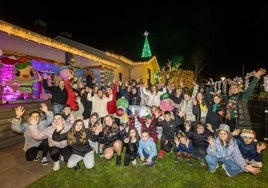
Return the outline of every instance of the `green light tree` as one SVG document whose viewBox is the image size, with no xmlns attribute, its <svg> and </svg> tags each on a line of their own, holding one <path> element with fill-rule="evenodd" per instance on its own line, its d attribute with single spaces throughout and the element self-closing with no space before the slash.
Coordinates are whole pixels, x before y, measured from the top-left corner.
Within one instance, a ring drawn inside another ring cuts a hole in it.
<svg viewBox="0 0 268 188">
<path fill-rule="evenodd" d="M 149 33 L 146 31 L 144 32 L 145 40 L 142 53 L 141 57 L 144 58 L 152 57 L 152 53 L 151 52 L 149 43 L 148 38 Z"/>
</svg>

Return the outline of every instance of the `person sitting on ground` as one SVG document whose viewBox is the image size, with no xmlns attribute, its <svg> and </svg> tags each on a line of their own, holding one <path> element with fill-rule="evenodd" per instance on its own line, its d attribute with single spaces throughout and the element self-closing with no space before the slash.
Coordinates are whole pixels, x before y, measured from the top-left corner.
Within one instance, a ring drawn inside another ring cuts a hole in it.
<svg viewBox="0 0 268 188">
<path fill-rule="evenodd" d="M 192 159 L 191 161 L 193 149 L 192 141 L 188 138 L 184 132 L 180 131 L 177 133 L 174 140 L 175 144 L 173 149 L 176 155 L 175 162 L 177 162 L 182 159 L 185 158 L 187 163 L 191 166 L 192 164 Z"/>
<path fill-rule="evenodd" d="M 94 157 L 94 152 L 92 148 L 89 143 L 89 139 L 95 141 L 98 139 L 98 135 L 101 129 L 99 125 L 94 135 L 89 129 L 86 129 L 83 120 L 79 119 L 78 119 L 73 122 L 71 129 L 68 132 L 64 133 L 60 133 L 64 130 L 64 125 L 60 123 L 56 125 L 58 126 L 57 127 L 53 133 L 52 138 L 56 141 L 60 141 L 67 140 L 67 144 L 70 145 L 72 149 L 72 153 L 67 163 L 67 167 L 70 168 L 74 168 L 75 170 L 79 168 L 79 163 L 82 159 L 87 170 L 93 168 L 95 164 Z"/>
<path fill-rule="evenodd" d="M 233 133 L 234 137 L 236 138 L 237 144 L 239 148 L 241 153 L 247 164 L 250 164 L 254 166 L 254 167 L 258 167 L 261 168 L 262 166 L 263 156 L 262 152 L 265 148 L 266 150 L 266 145 L 264 142 L 260 142 L 258 143 L 255 139 L 255 134 L 253 130 L 248 129 L 244 129 L 243 128 L 242 133 L 240 129 L 235 129 L 235 131 Z"/>
<path fill-rule="evenodd" d="M 127 137 L 127 133 L 125 128 L 116 122 L 115 118 L 111 115 L 106 115 L 103 119 L 102 127 L 102 131 L 99 136 L 99 143 L 104 145 L 103 146 L 104 153 L 103 157 L 108 160 L 112 159 L 114 155 L 114 151 L 117 155 L 116 162 L 117 167 L 121 165 L 121 156 L 123 149 L 123 139 Z"/>
<path fill-rule="evenodd" d="M 66 121 L 62 118 L 62 114 L 59 113 L 54 115 L 54 119 L 51 126 L 48 127 L 42 130 L 39 129 L 37 125 L 37 119 L 33 118 L 34 119 L 30 119 L 30 124 L 29 129 L 31 134 L 33 138 L 37 140 L 48 139 L 49 151 L 49 153 L 51 158 L 54 162 L 53 166 L 53 170 L 56 171 L 60 169 L 60 156 L 62 156 L 64 161 L 67 162 L 71 155 L 71 147 L 67 144 L 66 140 L 60 141 L 55 141 L 52 139 L 52 135 L 58 124 L 62 124 L 64 127 L 62 131 L 62 133 L 68 132 L 72 125 L 70 122 Z"/>
<path fill-rule="evenodd" d="M 30 113 L 28 121 L 25 123 L 22 122 L 22 117 L 25 112 L 25 111 L 24 107 L 20 106 L 16 107 L 15 109 L 16 117 L 12 119 L 11 124 L 11 129 L 16 132 L 21 133 L 25 134 L 24 135 L 25 140 L 23 149 L 25 152 L 25 156 L 27 161 L 37 161 L 39 160 L 38 151 L 42 150 L 42 161 L 43 165 L 47 165 L 48 163 L 47 157 L 48 149 L 48 141 L 47 139 L 39 140 L 34 139 L 31 135 L 29 129 L 30 124 L 29 120 L 34 119 L 36 119 L 38 128 L 41 130 L 45 129 L 46 127 L 50 126 L 53 120 L 53 113 L 50 111 L 48 111 L 48 107 L 45 103 L 41 103 L 40 108 L 44 113 L 45 113 L 46 117 L 45 119 L 41 119 L 41 113 L 38 111 L 33 111 Z"/>
<path fill-rule="evenodd" d="M 138 155 L 138 146 L 140 137 L 139 136 L 137 129 L 134 127 L 130 128 L 129 127 L 128 134 L 128 138 L 127 136 L 124 140 L 124 144 L 126 147 L 124 162 L 124 166 L 128 166 L 130 162 L 134 165 L 138 164 L 137 163 L 136 159 Z"/>
<path fill-rule="evenodd" d="M 160 145 L 159 158 L 163 158 L 165 154 L 165 152 L 169 152 L 172 150 L 174 143 L 174 137 L 177 132 L 178 132 L 179 126 L 180 125 L 184 123 L 184 122 L 183 118 L 178 119 L 180 118 L 172 119 L 171 117 L 171 113 L 173 113 L 169 111 L 165 111 L 164 114 L 164 120 L 156 122 L 158 123 L 158 125 L 162 127 L 162 134 L 160 142 Z M 182 113 L 181 111 L 179 117 L 182 117 Z"/>
<path fill-rule="evenodd" d="M 86 128 L 92 131 L 92 133 L 95 133 L 97 126 L 101 125 L 99 118 L 99 114 L 97 112 L 93 112 L 90 117 L 91 118 L 85 119 L 84 118 L 84 123 Z M 89 140 L 90 145 L 91 145 L 96 153 L 100 153 L 99 154 L 102 158 L 103 153 L 103 149 L 102 151 L 100 147 L 99 149 L 99 145 L 98 141 L 95 141 Z"/>
<path fill-rule="evenodd" d="M 154 167 L 156 162 L 157 156 L 157 150 L 156 145 L 152 138 L 149 135 L 149 131 L 146 129 L 141 132 L 141 139 L 139 140 L 139 144 L 138 151 L 140 158 L 142 164 L 152 168 Z"/>
<path fill-rule="evenodd" d="M 207 150 L 208 144 L 207 140 L 208 136 L 214 136 L 215 134 L 211 124 L 208 124 L 206 125 L 201 122 L 197 122 L 195 125 L 194 129 L 191 129 L 191 127 L 189 123 L 187 121 L 185 124 L 185 129 L 186 135 L 191 141 L 192 139 L 193 149 L 192 155 L 194 159 L 199 160 L 201 161 L 201 165 L 204 166 L 205 164 L 205 158 Z"/>
<path fill-rule="evenodd" d="M 230 131 L 230 126 L 226 124 L 221 124 L 219 128 L 217 130 L 217 134 L 216 138 L 211 137 L 213 136 L 208 137 L 207 141 L 209 142 L 209 146 L 207 149 L 207 154 L 205 158 L 210 172 L 213 173 L 216 171 L 219 166 L 219 162 L 223 163 L 222 167 L 226 173 L 227 176 L 232 177 L 233 177 L 243 172 L 250 172 L 256 175 L 260 173 L 260 168 L 255 167 L 246 163 L 239 149 L 237 144 Z"/>
</svg>

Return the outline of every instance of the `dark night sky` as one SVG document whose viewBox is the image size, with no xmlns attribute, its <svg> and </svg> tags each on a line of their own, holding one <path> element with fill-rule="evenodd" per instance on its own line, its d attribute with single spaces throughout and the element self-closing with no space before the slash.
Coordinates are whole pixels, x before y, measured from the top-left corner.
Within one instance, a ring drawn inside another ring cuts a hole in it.
<svg viewBox="0 0 268 188">
<path fill-rule="evenodd" d="M 237 75 L 242 75 L 242 67 L 244 63 L 245 73 L 261 67 L 268 69 L 267 63 L 268 21 L 268 5 L 267 1 L 255 1 L 239 3 L 228 0 L 219 2 L 208 3 L 208 1 L 200 1 L 199 3 L 183 2 L 172 2 L 166 1 L 161 3 L 151 0 L 145 0 L 141 3 L 130 4 L 131 2 L 119 3 L 111 2 L 97 2 L 87 1 L 88 5 L 74 1 L 74 3 L 57 4 L 47 3 L 45 4 L 40 1 L 36 1 L 32 4 L 26 2 L 20 3 L 7 2 L 1 3 L 0 10 L 0 19 L 23 27 L 27 29 L 33 25 L 34 20 L 41 19 L 47 23 L 47 35 L 52 38 L 61 32 L 66 31 L 72 34 L 72 39 L 95 48 L 105 51 L 107 50 L 126 57 L 134 61 L 140 60 L 144 39 L 143 34 L 145 30 L 150 33 L 148 37 L 152 53 L 157 57 L 160 66 L 166 63 L 175 56 L 184 55 L 186 64 L 195 46 L 201 48 L 205 51 L 207 61 L 207 65 L 203 75 L 206 77 L 213 77 L 217 79 L 224 75 L 231 78 Z"/>
</svg>

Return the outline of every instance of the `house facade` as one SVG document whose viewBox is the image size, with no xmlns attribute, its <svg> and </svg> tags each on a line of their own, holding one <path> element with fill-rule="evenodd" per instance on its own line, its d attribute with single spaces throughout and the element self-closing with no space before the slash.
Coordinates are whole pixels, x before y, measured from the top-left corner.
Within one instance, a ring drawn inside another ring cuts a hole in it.
<svg viewBox="0 0 268 188">
<path fill-rule="evenodd" d="M 132 79 L 140 78 L 145 81 L 148 73 L 153 82 L 160 70 L 156 57 L 152 57 L 150 60 L 135 62 L 123 56 L 108 52 L 105 52 L 83 44 L 62 36 L 58 36 L 52 39 L 39 34 L 0 20 L 0 51 L 1 49 L 0 58 L 0 84 L 1 88 L 0 93 L 0 98 L 2 98 L 8 94 L 13 92 L 11 87 L 7 86 L 7 81 L 12 78 L 12 68 L 17 59 L 22 57 L 30 60 L 38 71 L 42 73 L 57 74 L 57 69 L 64 66 L 72 67 L 73 69 L 77 70 L 79 76 L 84 76 L 84 73 L 88 70 L 93 71 L 96 78 L 97 78 L 99 85 L 105 85 L 108 81 L 117 80 L 128 81 Z M 37 98 L 39 98 L 42 91 L 38 91 Z M 40 90 L 40 86 L 36 86 L 35 90 Z M 8 99 L 11 100 L 16 99 L 16 95 L 15 97 Z"/>
</svg>

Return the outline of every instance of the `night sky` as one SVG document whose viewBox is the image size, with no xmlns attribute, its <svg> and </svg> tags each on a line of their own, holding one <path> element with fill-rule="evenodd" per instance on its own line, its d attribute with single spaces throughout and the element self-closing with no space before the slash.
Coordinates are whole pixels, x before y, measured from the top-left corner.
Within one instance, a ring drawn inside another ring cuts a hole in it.
<svg viewBox="0 0 268 188">
<path fill-rule="evenodd" d="M 243 64 L 245 73 L 250 72 L 261 67 L 268 69 L 267 63 L 268 57 L 267 53 L 268 31 L 268 5 L 267 1 L 252 1 L 253 3 L 230 1 L 215 2 L 201 1 L 199 3 L 183 2 L 185 3 L 165 1 L 161 3 L 151 0 L 146 0 L 141 3 L 130 4 L 132 2 L 116 3 L 113 1 L 105 2 L 99 1 L 97 2 L 87 1 L 88 5 L 75 1 L 72 3 L 50 4 L 37 1 L 33 4 L 28 3 L 25 1 L 17 3 L 11 2 L 1 3 L 0 10 L 0 19 L 27 29 L 32 29 L 34 20 L 41 19 L 47 23 L 47 31 L 46 35 L 52 38 L 61 32 L 67 31 L 72 34 L 72 39 L 79 42 L 104 51 L 110 51 L 116 54 L 122 55 L 134 61 L 140 61 L 144 40 L 143 32 L 148 31 L 149 33 L 148 38 L 152 52 L 157 58 L 160 66 L 164 65 L 175 56 L 183 55 L 185 59 L 184 63 L 186 67 L 195 46 L 205 51 L 207 64 L 205 70 L 201 73 L 205 77 L 211 77 L 218 80 L 221 76 L 231 77 L 241 76 Z"/>
</svg>

